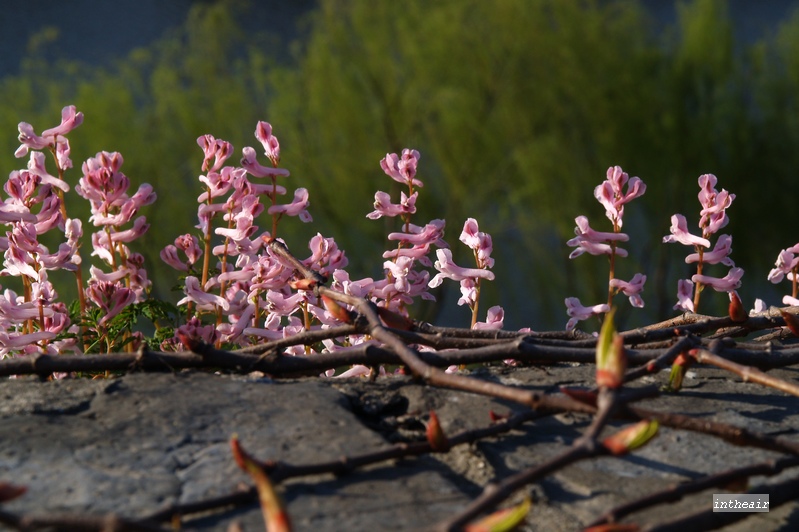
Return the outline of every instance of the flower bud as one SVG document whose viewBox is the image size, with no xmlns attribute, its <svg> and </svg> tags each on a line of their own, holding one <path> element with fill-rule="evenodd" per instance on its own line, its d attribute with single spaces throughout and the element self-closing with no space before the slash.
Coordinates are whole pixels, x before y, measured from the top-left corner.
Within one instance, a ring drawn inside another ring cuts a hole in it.
<svg viewBox="0 0 799 532">
<path fill-rule="evenodd" d="M 642 420 L 634 425 L 625 428 L 603 440 L 602 445 L 612 454 L 616 456 L 626 454 L 644 445 L 656 435 L 659 425 L 657 421 Z"/>
<path fill-rule="evenodd" d="M 744 308 L 741 300 L 736 291 L 731 291 L 729 294 L 730 301 L 728 309 L 729 315 L 733 322 L 739 323 L 744 322 L 748 319 L 748 314 Z"/>
<path fill-rule="evenodd" d="M 795 336 L 799 337 L 799 319 L 796 315 L 792 314 L 780 309 L 780 312 L 785 322 L 785 324 L 788 328 Z"/>
<path fill-rule="evenodd" d="M 675 359 L 673 363 L 669 378 L 668 389 L 672 391 L 680 391 L 684 376 L 693 359 L 681 352 Z"/>
<path fill-rule="evenodd" d="M 428 424 L 427 425 L 426 434 L 427 440 L 434 452 L 448 452 L 451 446 L 449 441 L 441 427 L 437 416 L 434 410 L 431 410 Z"/>
<path fill-rule="evenodd" d="M 531 501 L 528 497 L 516 506 L 499 510 L 475 522 L 469 524 L 464 528 L 466 532 L 496 532 L 514 530 L 523 522 L 529 512 L 531 505 Z"/>
<path fill-rule="evenodd" d="M 626 368 L 626 356 L 624 352 L 623 339 L 616 331 L 613 320 L 616 309 L 612 309 L 606 316 L 602 326 L 597 344 L 596 359 L 596 381 L 598 386 L 614 389 L 618 388 L 622 385 Z"/>
</svg>

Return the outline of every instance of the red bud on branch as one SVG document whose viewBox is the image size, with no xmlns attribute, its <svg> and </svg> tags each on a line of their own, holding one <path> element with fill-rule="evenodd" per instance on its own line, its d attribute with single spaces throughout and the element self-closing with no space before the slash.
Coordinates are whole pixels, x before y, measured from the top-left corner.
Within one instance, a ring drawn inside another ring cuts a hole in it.
<svg viewBox="0 0 799 532">
<path fill-rule="evenodd" d="M 348 324 L 352 323 L 352 317 L 349 311 L 328 296 L 322 295 L 321 298 L 325 307 L 330 314 L 337 320 Z"/>
<path fill-rule="evenodd" d="M 629 426 L 603 440 L 602 445 L 613 455 L 622 455 L 641 447 L 654 437 L 658 430 L 659 425 L 657 421 L 642 420 L 634 425 Z"/>
<path fill-rule="evenodd" d="M 16 498 L 22 495 L 27 492 L 27 487 L 23 486 L 14 485 L 6 482 L 0 482 L 0 503 L 8 501 Z"/>
<path fill-rule="evenodd" d="M 733 322 L 739 323 L 744 322 L 748 319 L 748 315 L 739 296 L 735 290 L 729 293 L 730 301 L 728 309 L 729 315 Z"/>
<path fill-rule="evenodd" d="M 184 347 L 185 348 L 190 351 L 195 352 L 200 348 L 201 342 L 198 340 L 185 334 L 178 330 L 176 334 L 178 338 Z"/>
<path fill-rule="evenodd" d="M 523 522 L 529 512 L 531 506 L 531 502 L 528 496 L 523 502 L 515 506 L 497 511 L 475 522 L 465 526 L 465 532 L 508 532 L 513 530 Z"/>
<path fill-rule="evenodd" d="M 560 387 L 560 392 L 575 400 L 592 406 L 596 406 L 597 402 L 598 393 L 595 391 L 572 388 L 564 387 Z"/>
<path fill-rule="evenodd" d="M 388 327 L 400 330 L 411 331 L 414 327 L 414 322 L 408 318 L 390 310 L 384 307 L 377 307 L 377 311 L 379 316 Z"/>
<path fill-rule="evenodd" d="M 787 312 L 781 309 L 780 308 L 780 312 L 784 320 L 787 327 L 795 336 L 799 337 L 799 318 L 793 314 Z"/>
<path fill-rule="evenodd" d="M 624 351 L 623 338 L 616 331 L 613 320 L 615 308 L 605 315 L 605 318 L 600 333 L 596 349 L 596 381 L 598 386 L 613 389 L 618 388 L 622 385 L 626 368 L 626 355 Z"/>
<path fill-rule="evenodd" d="M 242 448 L 237 437 L 233 436 L 230 441 L 233 456 L 238 466 L 252 477 L 257 489 L 267 532 L 291 532 L 290 520 L 284 504 L 275 490 L 268 475 L 262 466 Z"/>
<path fill-rule="evenodd" d="M 317 286 L 317 281 L 313 279 L 300 279 L 298 280 L 290 281 L 289 285 L 292 289 L 299 290 L 312 290 Z"/>
<path fill-rule="evenodd" d="M 489 417 L 492 423 L 496 423 L 497 422 L 506 420 L 510 417 L 510 413 L 506 414 L 498 414 L 493 411 L 494 410 L 489 410 Z"/>
<path fill-rule="evenodd" d="M 434 452 L 446 452 L 450 450 L 451 445 L 443 430 L 440 425 L 438 418 L 434 410 L 431 410 L 428 424 L 427 425 L 426 434 L 427 440 Z"/>
<path fill-rule="evenodd" d="M 683 380 L 688 368 L 695 359 L 681 352 L 674 360 L 669 377 L 668 388 L 673 391 L 679 391 L 681 388 Z"/>
</svg>

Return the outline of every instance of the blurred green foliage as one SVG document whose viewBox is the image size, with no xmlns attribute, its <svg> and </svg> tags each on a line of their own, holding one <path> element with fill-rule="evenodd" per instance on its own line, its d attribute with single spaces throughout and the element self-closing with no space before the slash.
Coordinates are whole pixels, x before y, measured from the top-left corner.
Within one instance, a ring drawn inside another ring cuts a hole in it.
<svg viewBox="0 0 799 532">
<path fill-rule="evenodd" d="M 38 48 L 58 45 L 51 33 L 37 37 L 20 75 L 0 80 L 0 168 L 9 171 L 25 164 L 13 158 L 17 122 L 28 121 L 39 131 L 56 124 L 62 106 L 74 103 L 87 119 L 70 137 L 76 168 L 69 173 L 72 186 L 78 181 L 80 161 L 100 150 L 121 151 L 126 161 L 122 169 L 135 183 L 150 182 L 160 198 L 146 213 L 153 226 L 136 248 L 145 254 L 158 297 L 166 296 L 178 277 L 158 259 L 158 251 L 180 234 L 194 230 L 202 153 L 194 140 L 205 132 L 233 142 L 238 157 L 243 146 L 258 146 L 252 135 L 257 120 L 270 120 L 281 143 L 283 165 L 291 171 L 290 185 L 309 188 L 315 222 L 306 227 L 294 219 L 281 222 L 282 235 L 299 256 L 304 256 L 307 238 L 319 230 L 349 252 L 351 276 L 379 275 L 391 220 L 367 221 L 376 190 L 397 191 L 378 166 L 385 153 L 413 147 L 422 153 L 417 223 L 446 217 L 456 262 L 467 264 L 470 257 L 457 241 L 464 220 L 471 215 L 494 237 L 497 281 L 485 284 L 483 309 L 500 302 L 506 309 L 506 327 L 562 328 L 566 321 L 564 297 L 577 296 L 588 305 L 605 300 L 608 261 L 598 256 L 567 260 L 575 216 L 586 214 L 597 231 L 610 227 L 591 191 L 616 164 L 647 182 L 647 194 L 626 207 L 624 230 L 630 234 L 629 257 L 618 262 L 618 276 L 628 280 L 637 270 L 648 275 L 645 312 L 630 313 L 625 302 L 618 317 L 633 324 L 671 316 L 678 278 L 689 275 L 683 246 L 661 244 L 673 213 L 684 213 L 692 226 L 698 222 L 697 177 L 704 172 L 717 174 L 720 186 L 736 194 L 727 231 L 735 237 L 732 258 L 747 271 L 741 293 L 747 305 L 757 296 L 777 305 L 784 290 L 770 288 L 764 277 L 780 250 L 799 241 L 793 214 L 799 184 L 799 15 L 756 44 L 736 42 L 724 0 L 678 2 L 676 25 L 660 31 L 638 1 L 478 0 L 405 1 L 323 0 L 304 23 L 303 39 L 290 47 L 270 36 L 240 30 L 247 7 L 238 3 L 196 4 L 183 27 L 105 70 L 69 61 L 45 62 Z M 468 311 L 454 311 L 457 288 L 454 283 L 434 310 L 451 314 L 427 318 L 468 324 Z M 705 312 L 725 312 L 726 296 L 707 294 Z M 69 213 L 87 213 L 79 198 L 72 198 Z"/>
</svg>

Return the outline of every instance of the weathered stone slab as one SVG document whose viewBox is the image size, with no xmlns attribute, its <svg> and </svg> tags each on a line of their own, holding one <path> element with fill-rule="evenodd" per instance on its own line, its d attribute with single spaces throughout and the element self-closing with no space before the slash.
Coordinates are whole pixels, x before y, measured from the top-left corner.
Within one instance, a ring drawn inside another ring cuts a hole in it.
<svg viewBox="0 0 799 532">
<path fill-rule="evenodd" d="M 237 433 L 244 446 L 259 459 L 285 460 L 295 464 L 312 463 L 384 448 L 392 442 L 421 440 L 428 411 L 435 409 L 447 434 L 489 425 L 489 410 L 502 414 L 522 407 L 475 395 L 433 388 L 400 376 L 374 382 L 329 380 L 278 381 L 194 372 L 174 374 L 131 374 L 116 379 L 43 382 L 28 378 L 0 381 L 0 479 L 29 487 L 26 495 L 3 506 L 6 511 L 36 513 L 65 512 L 99 515 L 112 512 L 131 518 L 143 517 L 176 502 L 193 502 L 234 491 L 238 484 L 249 480 L 234 464 L 229 447 L 230 436 Z M 562 452 L 580 435 L 589 421 L 586 416 L 563 414 L 542 418 L 504 436 L 454 448 L 452 452 L 383 463 L 339 477 L 324 475 L 288 480 L 281 489 L 298 530 L 421 530 L 466 506 L 491 480 L 541 463 Z M 684 480 L 780 456 L 776 453 L 733 446 L 705 435 L 664 429 L 652 443 L 629 457 L 596 459 L 575 464 L 524 490 L 535 502 L 526 530 L 577 530 L 611 507 Z M 647 408 L 698 415 L 770 434 L 798 437 L 799 399 L 760 386 L 739 382 L 720 371 L 698 368 L 682 392 L 644 402 Z M 559 385 L 590 385 L 594 374 L 591 366 L 566 365 L 548 368 L 498 368 L 474 372 L 479 377 L 536 390 L 555 391 Z M 187 519 L 186 529 L 222 530 L 235 519 L 249 531 L 263 528 L 260 510 L 254 505 Z M 632 516 L 634 522 L 649 523 L 710 507 L 712 491 Z M 729 530 L 789 530 L 799 514 L 796 502 L 769 513 L 755 516 Z M 752 479 L 752 485 L 765 484 L 798 474 L 793 469 L 777 477 Z M 796 371 L 783 370 L 773 374 L 794 380 Z"/>
</svg>

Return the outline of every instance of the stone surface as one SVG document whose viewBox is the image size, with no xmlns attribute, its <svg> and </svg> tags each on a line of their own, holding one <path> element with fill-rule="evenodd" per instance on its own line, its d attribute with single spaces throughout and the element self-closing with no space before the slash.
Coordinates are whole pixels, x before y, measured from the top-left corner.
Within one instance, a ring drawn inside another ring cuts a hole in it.
<svg viewBox="0 0 799 532">
<path fill-rule="evenodd" d="M 176 502 L 186 503 L 232 492 L 249 478 L 234 465 L 228 441 L 235 433 L 248 451 L 262 460 L 284 460 L 294 464 L 312 463 L 384 448 L 392 443 L 423 440 L 428 411 L 435 409 L 447 434 L 489 425 L 489 410 L 500 413 L 522 408 L 478 395 L 432 388 L 403 377 L 390 377 L 376 381 L 311 379 L 283 381 L 191 371 L 172 374 L 131 374 L 112 379 L 43 382 L 30 378 L 0 381 L 0 479 L 29 487 L 26 495 L 3 506 L 4 510 L 19 513 L 73 513 L 99 515 L 111 512 L 138 519 Z M 541 463 L 562 452 L 587 427 L 587 416 L 564 414 L 538 419 L 504 436 L 455 447 L 451 452 L 385 462 L 343 476 L 323 475 L 288 480 L 280 487 L 297 530 L 416 530 L 426 528 L 463 508 L 492 480 Z M 521 491 L 534 499 L 526 530 L 578 530 L 611 507 L 697 476 L 778 457 L 776 453 L 730 445 L 709 436 L 664 428 L 648 446 L 625 458 L 601 458 L 573 464 Z M 645 402 L 644 407 L 702 416 L 766 433 L 797 438 L 799 399 L 757 385 L 741 382 L 720 371 L 701 368 L 687 378 L 685 390 Z M 476 370 L 474 376 L 550 393 L 560 385 L 590 385 L 594 367 L 565 365 L 545 368 L 497 368 Z M 223 530 L 235 519 L 247 530 L 263 530 L 260 508 L 253 504 L 198 516 L 186 516 L 185 529 Z M 794 530 L 799 523 L 799 508 L 794 501 L 767 514 L 755 515 L 727 530 Z M 626 520 L 645 524 L 710 507 L 712 490 L 672 505 L 664 505 L 632 516 Z M 773 478 L 752 478 L 752 485 L 766 484 L 798 474 L 792 470 Z M 794 381 L 798 373 L 789 369 L 771 373 Z"/>
</svg>

